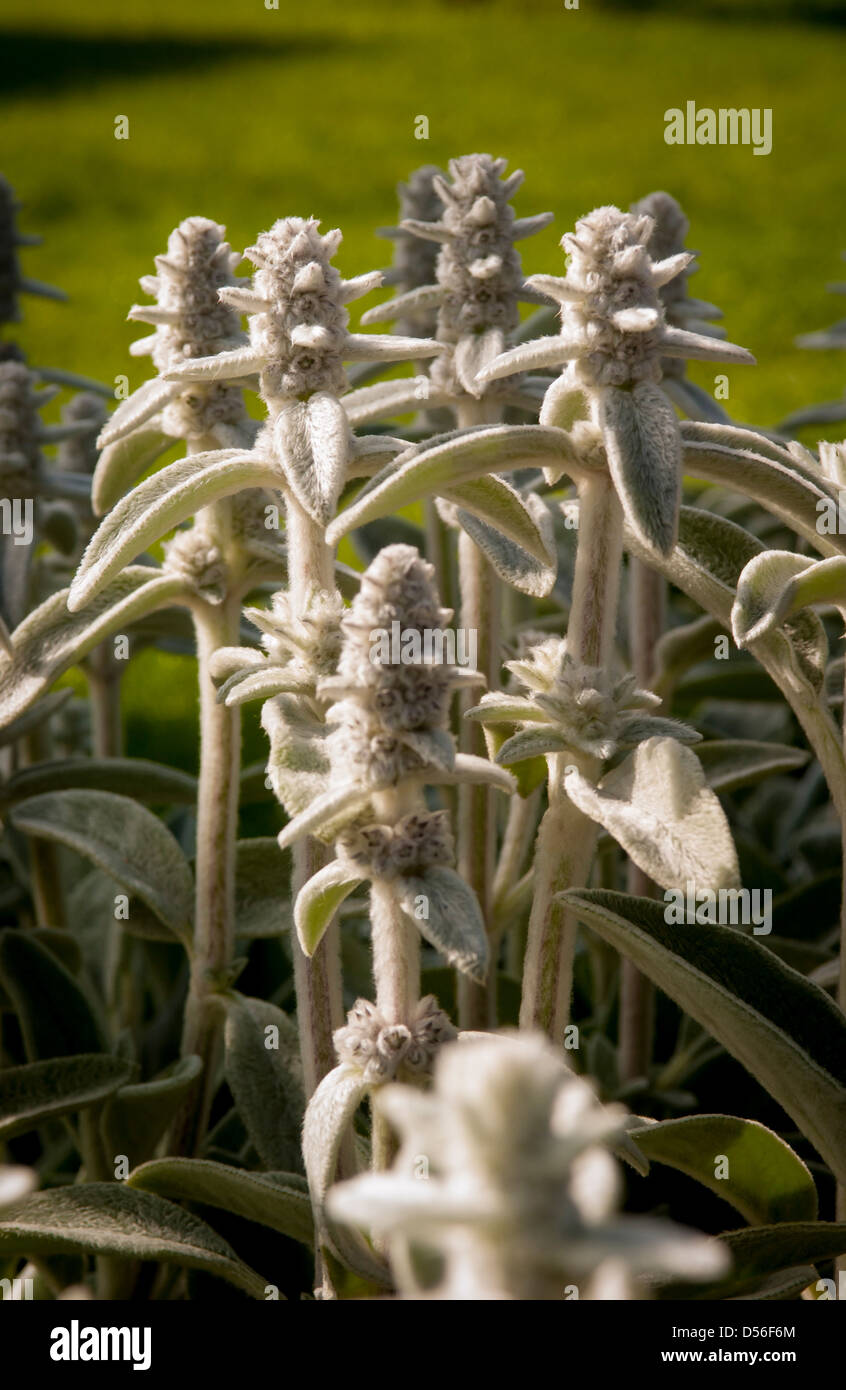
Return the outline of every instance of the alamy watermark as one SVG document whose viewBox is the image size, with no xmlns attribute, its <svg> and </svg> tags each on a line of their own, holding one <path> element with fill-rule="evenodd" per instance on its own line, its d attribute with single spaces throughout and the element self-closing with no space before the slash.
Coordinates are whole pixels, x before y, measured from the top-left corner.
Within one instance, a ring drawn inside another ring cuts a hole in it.
<svg viewBox="0 0 846 1390">
<path fill-rule="evenodd" d="M 432 665 L 441 664 L 463 666 L 475 669 L 477 656 L 478 636 L 476 629 L 402 628 L 400 621 L 394 620 L 390 629 L 373 629 L 370 634 L 371 647 L 370 658 L 374 664 L 407 665 Z"/>
<path fill-rule="evenodd" d="M 772 149 L 772 108 L 698 108 L 695 101 L 688 100 L 684 108 L 669 108 L 664 113 L 665 130 L 664 139 L 666 144 L 709 145 L 753 145 L 753 155 L 768 155 Z"/>
<path fill-rule="evenodd" d="M 664 921 L 670 925 L 752 925 L 754 935 L 770 934 L 772 927 L 772 889 L 722 889 L 698 888 L 694 882 L 688 881 L 683 889 L 670 889 L 664 891 Z"/>
<path fill-rule="evenodd" d="M 34 529 L 34 499 L 15 499 L 1 498 L 0 503 L 0 531 L 3 535 L 11 537 L 15 545 L 30 545 L 33 539 Z"/>
</svg>

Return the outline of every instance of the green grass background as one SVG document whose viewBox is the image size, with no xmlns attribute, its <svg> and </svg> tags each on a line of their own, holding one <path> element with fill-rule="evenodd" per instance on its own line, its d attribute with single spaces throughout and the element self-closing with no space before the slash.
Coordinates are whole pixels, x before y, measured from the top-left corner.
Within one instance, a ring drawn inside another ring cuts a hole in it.
<svg viewBox="0 0 846 1390">
<path fill-rule="evenodd" d="M 480 149 L 504 156 L 527 173 L 516 203 L 520 214 L 553 209 L 556 223 L 521 246 L 527 271 L 564 272 L 558 240 L 579 215 L 604 202 L 622 206 L 658 187 L 673 192 L 687 210 L 702 266 L 694 292 L 723 306 L 729 337 L 755 352 L 759 366 L 732 369 L 730 407 L 736 419 L 769 423 L 804 403 L 838 396 L 846 383 L 844 354 L 802 352 L 792 338 L 840 317 L 843 302 L 825 293 L 826 281 L 846 276 L 838 260 L 846 241 L 844 221 L 846 28 L 836 0 L 614 5 L 585 0 L 573 11 L 558 0 L 326 0 L 267 9 L 263 0 L 136 0 L 121 6 L 97 0 L 4 0 L 0 32 L 2 168 L 26 204 L 21 226 L 45 234 L 44 247 L 23 252 L 25 271 L 67 289 L 70 305 L 31 300 L 17 335 L 32 359 L 110 379 L 126 371 L 134 388 L 146 376 L 149 363 L 128 358 L 127 346 L 142 331 L 124 318 L 172 225 L 191 213 L 225 222 L 232 245 L 241 249 L 279 215 L 314 215 L 345 232 L 337 263 L 346 275 L 384 264 L 387 249 L 372 230 L 395 219 L 394 185 L 418 164 Z M 666 146 L 663 112 L 690 100 L 703 107 L 772 107 L 774 148 L 767 158 L 748 148 Z M 135 718 L 147 707 L 150 725 L 135 729 L 152 757 L 168 716 L 184 717 L 190 684 L 161 673 L 171 667 L 144 657 L 129 674 L 127 697 Z M 113 138 L 117 115 L 129 117 L 130 139 Z M 429 118 L 429 140 L 413 138 L 418 115 Z M 708 386 L 719 367 L 693 373 Z"/>
</svg>

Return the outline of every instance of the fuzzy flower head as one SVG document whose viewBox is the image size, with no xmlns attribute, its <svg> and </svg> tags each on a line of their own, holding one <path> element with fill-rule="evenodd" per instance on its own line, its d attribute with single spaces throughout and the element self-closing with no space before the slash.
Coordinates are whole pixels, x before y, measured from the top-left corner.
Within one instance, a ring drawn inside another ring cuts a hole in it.
<svg viewBox="0 0 846 1390">
<path fill-rule="evenodd" d="M 0 363 L 0 492 L 7 497 L 33 497 L 40 494 L 43 464 L 42 445 L 64 439 L 74 426 L 45 426 L 40 417 L 40 410 L 56 396 L 58 388 L 39 389 L 38 377 L 23 364 L 12 361 Z"/>
<path fill-rule="evenodd" d="M 286 590 L 278 590 L 273 596 L 270 609 L 245 609 L 245 616 L 262 631 L 262 644 L 271 663 L 288 667 L 295 666 L 315 684 L 320 680 L 332 676 L 336 671 L 342 643 L 341 621 L 345 612 L 341 595 L 318 590 L 310 593 L 303 604 L 295 606 Z"/>
<path fill-rule="evenodd" d="M 436 1056 L 443 1044 L 456 1038 L 456 1030 L 433 996 L 429 994 L 417 1003 L 407 1024 L 389 1023 L 371 1002 L 359 998 L 347 1016 L 347 1024 L 335 1032 L 333 1041 L 339 1062 L 360 1069 L 368 1085 L 380 1085 L 392 1080 L 418 1077 L 431 1073 Z"/>
<path fill-rule="evenodd" d="M 257 268 L 251 282 L 221 289 L 222 303 L 249 316 L 249 345 L 184 363 L 167 373 L 170 381 L 236 381 L 257 375 L 270 418 L 255 442 L 255 456 L 267 462 L 307 514 L 324 527 L 330 521 L 356 452 L 349 419 L 338 398 L 348 385 L 343 363 L 362 360 L 387 361 L 433 356 L 442 349 L 429 339 L 349 333 L 347 304 L 382 284 L 380 271 L 344 281 L 331 261 L 342 239 L 338 229 L 322 234 L 316 220 L 291 217 L 279 220 L 245 253 Z"/>
<path fill-rule="evenodd" d="M 505 178 L 506 160 L 476 153 L 449 161 L 450 182 L 435 172 L 431 183 L 442 204 L 441 217 L 429 221 L 416 217 L 406 218 L 401 227 L 424 240 L 440 244 L 434 283 L 410 291 L 364 315 L 365 324 L 437 308 L 437 338 L 452 347 L 432 366 L 431 381 L 435 390 L 452 396 L 481 395 L 475 377 L 480 368 L 504 350 L 506 335 L 519 325 L 519 301 L 538 302 L 538 295 L 526 286 L 515 242 L 549 224 L 551 213 L 518 220 L 509 202 L 524 178 L 521 170 Z"/>
<path fill-rule="evenodd" d="M 519 725 L 519 732 L 504 741 L 497 754 L 497 762 L 506 766 L 525 758 L 554 753 L 582 753 L 605 763 L 621 749 L 633 746 L 651 737 L 672 737 L 684 743 L 699 741 L 698 733 L 678 721 L 656 717 L 649 712 L 661 703 L 659 696 L 638 687 L 632 674 L 615 680 L 605 669 L 585 666 L 568 655 L 565 638 L 551 637 L 533 644 L 524 656 L 505 665 L 528 694 L 490 693 L 467 715 L 488 725 L 511 723 Z"/>
<path fill-rule="evenodd" d="M 128 319 L 151 324 L 156 331 L 130 345 L 132 356 L 150 355 L 160 375 L 145 383 L 119 405 L 102 429 L 98 441 L 102 454 L 94 480 L 94 505 L 100 515 L 116 501 L 108 480 L 115 464 L 121 478 L 125 468 L 121 460 L 126 451 L 134 449 L 145 468 L 175 440 L 197 441 L 211 437 L 222 448 L 246 443 L 251 434 L 240 390 L 216 380 L 198 386 L 168 377 L 180 365 L 235 349 L 245 341 L 237 313 L 219 301 L 220 288 L 236 283 L 233 272 L 242 259 L 224 239 L 224 227 L 204 217 L 191 216 L 171 232 L 166 253 L 155 257 L 157 275 L 140 277 L 141 288 L 156 299 L 156 304 L 132 306 Z"/>
<path fill-rule="evenodd" d="M 337 676 L 321 683 L 320 694 L 340 697 L 326 715 L 334 728 L 327 742 L 333 768 L 368 785 L 394 784 L 407 774 L 421 770 L 429 763 L 448 768 L 454 760 L 454 741 L 447 731 L 449 700 L 461 673 L 442 659 L 443 647 L 436 640 L 452 613 L 440 607 L 431 567 L 412 546 L 392 545 L 382 550 L 362 577 L 360 590 L 342 623 L 344 636 Z M 402 659 L 409 651 L 417 660 Z"/>
<path fill-rule="evenodd" d="M 346 831 L 336 844 L 339 854 L 356 864 L 371 878 L 390 879 L 402 874 L 417 875 L 427 868 L 439 865 L 451 865 L 454 860 L 454 844 L 448 811 L 417 811 L 403 818 L 393 826 L 379 824 L 365 825 Z"/>
<path fill-rule="evenodd" d="M 669 1223 L 617 1216 L 621 1187 L 617 1164 L 605 1147 L 623 1134 L 624 1111 L 602 1106 L 589 1084 L 570 1071 L 544 1038 L 512 1034 L 456 1042 L 438 1053 L 433 1091 L 425 1095 L 413 1087 L 391 1086 L 380 1093 L 380 1106 L 401 1137 L 401 1149 L 391 1172 L 354 1179 L 331 1190 L 327 1207 L 334 1219 L 388 1235 L 394 1268 L 404 1296 L 446 1299 L 561 1299 L 567 1283 L 585 1284 L 610 1258 L 621 1260 L 629 1274 L 668 1273 L 693 1280 L 721 1275 L 729 1262 L 718 1244 Z M 441 1253 L 443 1280 L 434 1288 L 419 1287 L 407 1247 L 417 1241 Z M 420 1156 L 427 1159 L 428 1182 L 419 1181 Z"/>
<path fill-rule="evenodd" d="M 133 356 L 149 354 L 161 375 L 188 359 L 200 358 L 235 348 L 245 341 L 237 312 L 220 301 L 219 292 L 224 286 L 237 284 L 233 272 L 243 258 L 224 241 L 225 228 L 207 218 L 195 216 L 187 218 L 169 235 L 167 253 L 155 257 L 158 275 L 141 277 L 140 286 L 157 301 L 155 306 L 133 306 L 128 318 L 155 325 L 155 333 L 132 344 L 130 351 Z M 216 426 L 239 423 L 246 415 L 239 389 L 215 383 L 202 390 L 174 391 L 162 414 L 163 431 L 173 438 L 192 439 L 213 433 Z"/>
<path fill-rule="evenodd" d="M 62 423 L 79 427 L 79 432 L 71 435 L 61 443 L 57 452 L 56 464 L 59 470 L 90 476 L 94 471 L 98 457 L 96 442 L 99 432 L 106 420 L 106 410 L 103 398 L 91 392 L 77 392 L 62 410 Z"/>
<path fill-rule="evenodd" d="M 666 556 L 675 545 L 681 496 L 682 447 L 679 421 L 661 386 L 664 358 L 755 362 L 746 350 L 668 323 L 660 291 L 688 267 L 693 257 L 685 251 L 654 261 L 649 249 L 655 221 L 646 214 L 628 214 L 607 205 L 587 215 L 561 241 L 570 258 L 566 277 L 532 276 L 527 283 L 561 305 L 561 333 L 511 348 L 480 369 L 477 380 L 483 385 L 533 367 L 565 367 L 546 392 L 539 423 L 573 430 L 573 421 L 588 415 L 571 441 L 587 468 L 608 467 L 628 523 L 642 544 Z"/>
<path fill-rule="evenodd" d="M 40 236 L 20 234 L 17 225 L 17 216 L 20 206 L 8 181 L 0 174 L 0 323 L 18 323 L 22 317 L 19 302 L 19 294 L 28 293 L 43 297 L 62 300 L 66 298 L 63 292 L 51 286 L 25 276 L 21 272 L 18 258 L 18 248 L 38 245 L 42 242 Z"/>
<path fill-rule="evenodd" d="M 392 268 L 384 274 L 384 282 L 396 287 L 400 295 L 432 285 L 435 280 L 439 248 L 437 243 L 414 234 L 405 228 L 405 221 L 434 222 L 438 220 L 443 206 L 434 183 L 435 178 L 443 179 L 443 171 L 434 165 L 425 165 L 412 172 L 407 182 L 397 185 L 401 226 L 380 229 L 379 235 L 388 237 L 395 243 Z M 437 325 L 437 307 L 431 306 L 397 319 L 397 330 L 402 333 L 433 335 Z"/>
<path fill-rule="evenodd" d="M 193 527 L 180 532 L 172 539 L 165 543 L 163 569 L 185 580 L 192 592 L 215 604 L 222 602 L 227 590 L 227 569 L 223 555 L 218 546 L 210 542 L 199 528 Z"/>
<path fill-rule="evenodd" d="M 668 193 L 661 191 L 649 195 L 632 206 L 632 214 L 649 216 L 653 223 L 647 246 L 653 263 L 688 253 L 685 243 L 689 230 L 689 222 L 679 203 Z M 688 281 L 698 268 L 693 260 L 688 266 L 662 286 L 659 292 L 664 309 L 667 324 L 683 329 L 689 329 L 720 339 L 725 337 L 724 330 L 709 323 L 709 319 L 722 319 L 722 313 L 717 306 L 695 298 L 689 294 Z M 662 363 L 663 376 L 684 377 L 685 361 L 679 358 L 665 358 Z"/>
</svg>

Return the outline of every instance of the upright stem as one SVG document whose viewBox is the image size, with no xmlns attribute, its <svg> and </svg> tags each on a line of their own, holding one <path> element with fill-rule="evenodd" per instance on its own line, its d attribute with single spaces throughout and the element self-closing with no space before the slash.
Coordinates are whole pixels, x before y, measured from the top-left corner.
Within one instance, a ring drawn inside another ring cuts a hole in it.
<svg viewBox="0 0 846 1390">
<path fill-rule="evenodd" d="M 120 757 L 123 745 L 120 701 L 121 673 L 121 663 L 116 661 L 109 643 L 103 643 L 92 651 L 86 663 L 92 726 L 92 746 L 95 758 Z"/>
<path fill-rule="evenodd" d="M 629 652 L 631 667 L 639 685 L 648 688 L 653 670 L 655 648 L 664 631 L 666 600 L 666 583 L 662 575 L 635 557 L 629 557 Z M 623 1082 L 646 1075 L 651 1060 L 654 1029 L 654 990 L 651 982 L 625 955 L 621 960 L 619 1030 L 620 1075 Z M 655 886 L 648 876 L 630 860 L 626 871 L 628 892 L 636 896 L 655 896 Z"/>
<path fill-rule="evenodd" d="M 498 688 L 501 662 L 500 585 L 496 575 L 483 554 L 463 529 L 458 540 L 458 565 L 461 627 L 468 633 L 476 633 L 478 670 L 486 679 L 488 691 Z M 463 783 L 458 788 L 457 840 L 459 873 L 475 892 L 489 935 L 493 926 L 493 877 L 496 854 L 496 829 L 494 792 L 489 786 Z M 491 960 L 487 982 L 480 984 L 460 974 L 457 983 L 458 1016 L 461 1028 L 485 1030 L 496 1023 L 496 964 Z M 498 420 L 502 411 L 498 405 L 468 399 L 457 406 L 458 425 L 462 428 Z M 461 751 L 484 757 L 486 753 L 483 729 L 476 721 L 462 720 L 460 736 Z M 477 702 L 479 691 L 465 693 L 461 703 L 462 712 Z"/>
<path fill-rule="evenodd" d="M 536 850 L 536 881 L 529 925 L 519 1026 L 543 1029 L 557 1045 L 563 1043 L 569 1014 L 577 919 L 555 896 L 565 889 L 586 884 L 597 836 L 596 826 L 569 801 L 564 790 L 565 768 L 573 764 L 587 777 L 596 777 L 600 764 L 588 755 L 556 754 L 549 757 L 549 803 L 538 834 Z M 568 654 L 577 662 L 601 668 L 610 662 L 614 640 L 622 553 L 622 510 L 609 475 L 592 475 L 579 485 L 579 531 L 571 608 L 566 642 Z"/>
<path fill-rule="evenodd" d="M 182 1054 L 197 1053 L 205 1064 L 199 1094 L 178 1127 L 178 1147 L 189 1154 L 196 1152 L 206 1128 L 213 1098 L 220 1043 L 219 1018 L 214 1003 L 233 958 L 235 931 L 234 892 L 240 753 L 240 712 L 217 701 L 217 691 L 209 673 L 209 662 L 217 648 L 237 643 L 240 618 L 240 598 L 237 593 L 216 606 L 197 601 L 193 610 L 197 649 L 200 704 L 200 770 L 198 786 L 195 921 L 189 990 L 184 1020 Z"/>
<path fill-rule="evenodd" d="M 335 1065 L 333 1033 L 343 1022 L 340 934 L 337 922 L 333 922 L 311 959 L 305 955 L 294 932 L 291 936 L 297 1006 L 297 1014 L 306 1096 L 310 1096 L 322 1079 Z M 323 529 L 309 517 L 289 493 L 286 497 L 286 518 L 290 598 L 295 612 L 301 612 L 314 591 L 334 592 L 334 563 L 332 551 L 325 542 Z M 308 839 L 293 846 L 292 893 L 294 897 L 313 875 L 332 856 L 320 842 Z"/>
<path fill-rule="evenodd" d="M 420 982 L 420 956 L 419 937 L 416 927 L 398 907 L 391 885 L 384 880 L 373 879 L 370 892 L 371 948 L 377 1008 L 387 1022 L 409 1025 L 414 1006 L 419 998 Z M 397 1144 L 393 1131 L 378 1105 L 378 1088 L 371 1096 L 371 1163 L 374 1171 L 384 1171 L 390 1167 L 396 1154 Z"/>
</svg>

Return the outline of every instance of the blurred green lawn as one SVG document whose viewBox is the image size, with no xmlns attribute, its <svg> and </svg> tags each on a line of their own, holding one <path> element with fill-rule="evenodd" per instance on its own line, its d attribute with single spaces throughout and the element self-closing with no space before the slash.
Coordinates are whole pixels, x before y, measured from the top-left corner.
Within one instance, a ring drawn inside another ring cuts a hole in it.
<svg viewBox="0 0 846 1390">
<path fill-rule="evenodd" d="M 793 337 L 837 319 L 843 302 L 825 293 L 826 282 L 840 277 L 844 229 L 846 28 L 777 18 L 785 0 L 730 9 L 689 3 L 682 12 L 602 5 L 590 0 L 569 11 L 562 0 L 440 0 L 333 0 L 269 10 L 261 0 L 141 0 L 107 9 L 101 0 L 4 0 L 2 27 L 2 168 L 26 204 L 22 228 L 45 234 L 45 246 L 24 252 L 24 272 L 65 287 L 73 302 L 28 301 L 18 336 L 32 359 L 109 379 L 126 371 L 134 388 L 148 372 L 148 361 L 128 358 L 127 345 L 141 333 L 124 318 L 174 223 L 197 212 L 226 223 L 232 244 L 240 249 L 279 215 L 314 215 L 345 232 L 338 264 L 347 275 L 384 264 L 387 249 L 372 230 L 395 219 L 394 185 L 416 165 L 479 149 L 504 156 L 527 173 L 516 203 L 521 215 L 552 208 L 554 226 L 522 245 L 526 270 L 564 273 L 558 240 L 578 216 L 600 203 L 627 204 L 660 186 L 678 196 L 692 221 L 691 243 L 702 255 L 694 292 L 723 306 L 729 337 L 756 352 L 759 366 L 731 371 L 730 409 L 737 419 L 770 423 L 803 403 L 839 396 L 846 382 L 846 357 L 795 349 Z M 772 107 L 774 148 L 768 157 L 754 157 L 751 148 L 666 146 L 663 113 L 689 100 L 706 107 Z M 128 702 L 152 697 L 149 671 L 130 672 Z M 130 139 L 113 138 L 117 115 L 129 117 Z M 430 139 L 414 139 L 416 116 L 428 117 Z M 699 368 L 696 378 L 709 386 L 717 369 Z"/>
</svg>

